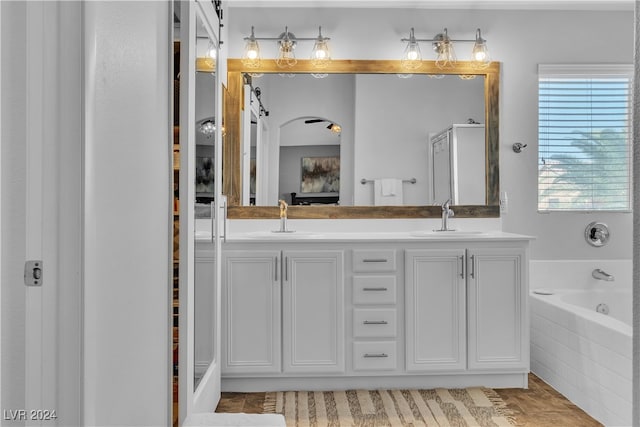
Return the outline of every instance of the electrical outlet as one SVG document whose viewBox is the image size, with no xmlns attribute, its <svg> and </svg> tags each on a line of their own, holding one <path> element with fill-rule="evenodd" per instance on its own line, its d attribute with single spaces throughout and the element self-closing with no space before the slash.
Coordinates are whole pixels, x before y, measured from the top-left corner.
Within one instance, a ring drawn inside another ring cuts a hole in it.
<svg viewBox="0 0 640 427">
<path fill-rule="evenodd" d="M 500 191 L 500 211 L 503 215 L 508 213 L 508 200 L 507 193 L 506 191 L 502 191 L 501 193 Z"/>
</svg>

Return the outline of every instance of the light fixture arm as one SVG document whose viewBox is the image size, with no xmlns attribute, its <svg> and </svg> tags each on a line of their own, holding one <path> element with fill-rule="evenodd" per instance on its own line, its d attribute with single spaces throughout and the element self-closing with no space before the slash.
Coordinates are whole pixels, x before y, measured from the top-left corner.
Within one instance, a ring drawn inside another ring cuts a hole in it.
<svg viewBox="0 0 640 427">
<path fill-rule="evenodd" d="M 321 31 L 321 27 L 319 27 L 320 31 L 318 37 L 298 37 L 294 35 L 288 31 L 288 27 L 285 26 L 285 32 L 278 37 L 256 37 L 254 33 L 254 28 L 252 25 L 251 36 L 249 37 L 244 37 L 244 41 L 251 40 L 278 41 L 283 40 L 283 37 L 286 37 L 290 40 L 294 42 L 299 41 L 315 41 L 319 39 L 326 40 L 332 40 L 328 37 L 322 36 Z"/>
<path fill-rule="evenodd" d="M 415 38 L 411 39 L 403 38 L 400 40 L 403 42 L 439 42 L 443 40 L 435 38 L 427 39 L 421 39 Z M 449 39 L 450 42 L 474 42 L 477 40 L 475 39 Z"/>
</svg>

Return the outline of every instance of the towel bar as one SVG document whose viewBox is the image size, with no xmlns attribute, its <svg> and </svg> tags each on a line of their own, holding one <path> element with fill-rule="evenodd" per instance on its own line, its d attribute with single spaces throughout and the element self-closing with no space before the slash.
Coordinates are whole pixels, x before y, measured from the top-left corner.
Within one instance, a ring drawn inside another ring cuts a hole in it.
<svg viewBox="0 0 640 427">
<path fill-rule="evenodd" d="M 413 178 L 409 179 L 403 179 L 402 182 L 406 182 L 409 183 L 414 184 L 417 182 L 416 178 Z M 363 178 L 360 182 L 364 185 L 364 184 L 368 183 L 372 183 L 375 181 L 372 179 L 367 179 Z"/>
</svg>

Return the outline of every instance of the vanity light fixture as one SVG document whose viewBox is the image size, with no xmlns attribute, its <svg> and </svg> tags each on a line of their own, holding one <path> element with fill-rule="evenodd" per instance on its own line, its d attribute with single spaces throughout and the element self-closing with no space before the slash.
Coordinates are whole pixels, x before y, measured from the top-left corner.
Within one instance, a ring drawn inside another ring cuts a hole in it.
<svg viewBox="0 0 640 427">
<path fill-rule="evenodd" d="M 486 41 L 481 35 L 481 30 L 478 28 L 476 32 L 476 39 L 472 51 L 473 62 L 476 68 L 482 69 L 488 67 L 490 63 L 490 58 L 488 50 L 486 45 Z"/>
<path fill-rule="evenodd" d="M 447 28 L 444 28 L 443 32 L 436 35 L 432 44 L 433 48 L 437 55 L 436 60 L 436 66 L 441 69 L 445 69 L 454 68 L 457 61 L 453 44 L 447 32 Z"/>
<path fill-rule="evenodd" d="M 250 68 L 258 68 L 261 62 L 260 49 L 257 39 L 254 33 L 254 28 L 252 25 L 251 30 L 251 34 L 249 37 L 245 37 L 244 40 L 246 41 L 242 59 L 242 64 Z"/>
<path fill-rule="evenodd" d="M 205 52 L 205 58 L 207 65 L 211 67 L 212 69 L 215 68 L 215 63 L 217 56 L 217 50 L 215 45 L 213 41 L 209 41 L 207 48 Z"/>
<path fill-rule="evenodd" d="M 289 32 L 287 27 L 285 27 L 285 31 L 278 36 L 278 56 L 276 59 L 276 65 L 281 68 L 292 67 L 297 63 L 297 58 L 296 60 L 294 50 L 297 43 L 297 39 L 293 33 Z"/>
<path fill-rule="evenodd" d="M 403 39 L 403 41 L 408 40 L 407 48 L 406 46 L 401 62 L 403 68 L 409 70 L 414 70 L 420 68 L 422 59 L 422 58 L 419 46 L 414 34 L 414 28 L 410 28 L 410 34 L 409 39 Z"/>
<path fill-rule="evenodd" d="M 331 58 L 329 47 L 327 42 L 331 39 L 323 36 L 320 27 L 318 36 L 310 38 L 298 38 L 285 27 L 285 31 L 277 37 L 256 37 L 252 25 L 250 37 L 244 37 L 245 43 L 244 53 L 242 59 L 242 63 L 249 68 L 259 68 L 261 59 L 260 56 L 259 40 L 265 40 L 276 41 L 278 46 L 278 55 L 275 61 L 278 67 L 285 68 L 293 67 L 297 62 L 294 50 L 295 50 L 298 41 L 314 41 L 314 45 L 310 57 L 314 67 L 321 69 L 327 67 Z M 319 74 L 318 76 L 324 76 Z"/>
<path fill-rule="evenodd" d="M 315 40 L 311 55 L 311 59 L 314 66 L 318 68 L 326 68 L 331 60 L 330 50 L 327 41 L 328 43 L 329 38 L 323 37 L 321 31 L 321 27 L 319 27 L 319 32 L 318 36 Z"/>
<path fill-rule="evenodd" d="M 482 38 L 480 29 L 477 29 L 475 39 L 451 39 L 446 28 L 431 39 L 417 39 L 414 34 L 414 28 L 411 28 L 409 38 L 402 38 L 401 41 L 407 43 L 401 62 L 403 67 L 408 70 L 413 70 L 419 68 L 422 60 L 419 47 L 419 42 L 431 42 L 436 55 L 436 66 L 441 69 L 449 69 L 455 67 L 457 60 L 454 47 L 454 42 L 473 42 L 472 57 L 473 66 L 478 69 L 485 68 L 489 65 L 490 59 L 485 39 Z"/>
</svg>

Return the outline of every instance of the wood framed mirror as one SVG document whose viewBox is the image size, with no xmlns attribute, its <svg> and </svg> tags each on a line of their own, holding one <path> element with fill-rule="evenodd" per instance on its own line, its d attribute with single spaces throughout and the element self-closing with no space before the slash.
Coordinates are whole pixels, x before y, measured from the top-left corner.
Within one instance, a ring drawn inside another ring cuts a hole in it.
<svg viewBox="0 0 640 427">
<path fill-rule="evenodd" d="M 228 219 L 274 219 L 279 217 L 279 210 L 274 200 L 273 206 L 242 206 L 243 176 L 242 172 L 244 157 L 242 149 L 242 115 L 245 108 L 245 74 L 280 74 L 284 71 L 275 65 L 275 61 L 263 60 L 259 68 L 246 68 L 240 59 L 228 59 L 228 93 L 225 99 L 225 140 L 223 166 L 223 192 L 229 200 Z M 487 218 L 500 216 L 499 205 L 499 98 L 500 64 L 494 61 L 485 69 L 476 69 L 471 62 L 458 61 L 454 68 L 444 70 L 437 68 L 434 61 L 423 61 L 421 68 L 410 72 L 414 76 L 425 75 L 435 77 L 456 76 L 463 80 L 470 80 L 476 77 L 483 78 L 484 104 L 484 116 L 479 121 L 484 121 L 485 144 L 484 149 L 484 204 L 455 204 L 456 217 L 469 217 Z M 406 206 L 361 206 L 329 205 L 291 206 L 287 215 L 292 219 L 418 218 L 440 217 L 441 207 L 436 203 Z M 398 60 L 332 60 L 328 67 L 319 71 L 326 74 L 407 75 Z M 285 71 L 289 75 L 318 73 L 309 60 L 298 60 L 296 64 Z M 361 178 L 352 176 L 352 186 L 359 186 Z M 430 145 L 425 134 L 424 145 Z M 348 169 L 350 165 L 346 164 L 341 167 Z M 388 108 L 394 108 L 392 103 Z"/>
</svg>

